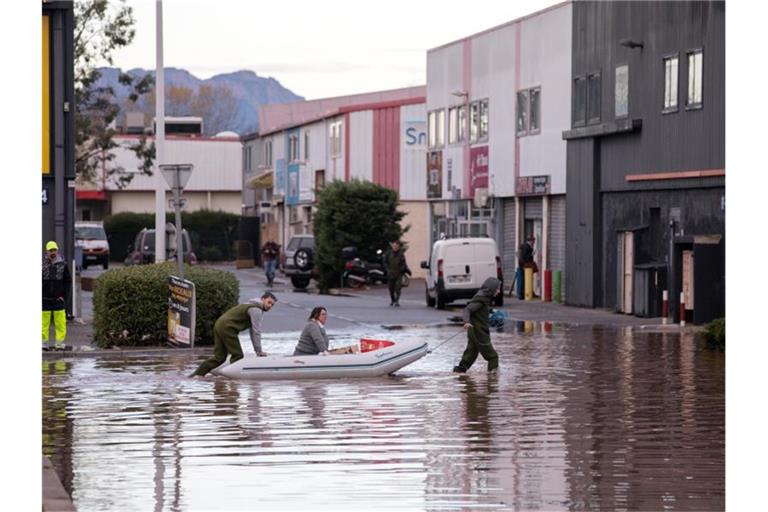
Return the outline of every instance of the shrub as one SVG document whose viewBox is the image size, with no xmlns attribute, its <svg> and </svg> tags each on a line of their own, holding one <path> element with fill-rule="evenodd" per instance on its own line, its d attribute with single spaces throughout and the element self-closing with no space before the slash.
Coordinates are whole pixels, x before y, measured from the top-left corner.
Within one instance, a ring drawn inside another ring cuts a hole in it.
<svg viewBox="0 0 768 512">
<path fill-rule="evenodd" d="M 339 282 L 345 261 L 342 255 L 342 248 L 348 246 L 358 247 L 358 256 L 369 261 L 374 260 L 376 249 L 386 249 L 388 242 L 400 238 L 410 227 L 402 228 L 400 222 L 405 214 L 397 210 L 398 200 L 397 192 L 377 184 L 355 180 L 344 182 L 336 180 L 330 183 L 318 194 L 317 212 L 314 218 L 315 252 L 315 260 L 319 275 L 319 286 L 322 291 Z"/>
<path fill-rule="evenodd" d="M 176 265 L 172 261 L 158 264 L 125 267 L 107 271 L 96 279 L 94 293 L 94 341 L 97 346 L 104 348 L 115 346 L 143 346 L 164 345 L 167 333 L 168 276 L 176 274 Z M 195 345 L 209 345 L 213 343 L 213 325 L 220 315 L 238 303 L 239 293 L 239 283 L 233 273 L 202 267 L 185 265 L 185 278 L 196 284 L 196 299 Z"/>
<path fill-rule="evenodd" d="M 222 252 L 220 248 L 215 246 L 208 246 L 204 247 L 200 247 L 196 253 L 198 260 L 203 261 L 220 261 L 224 259 Z"/>
<path fill-rule="evenodd" d="M 201 257 L 200 259 L 210 261 L 233 260 L 235 256 L 233 249 L 234 241 L 238 238 L 239 216 L 234 214 L 221 211 L 205 210 L 200 210 L 192 212 L 182 212 L 182 228 L 188 230 L 193 249 L 199 257 L 201 248 L 215 248 L 219 251 L 210 251 L 210 257 Z M 110 243 L 110 258 L 114 261 L 123 261 L 128 254 L 128 246 L 133 243 L 136 235 L 142 228 L 155 229 L 155 217 L 153 213 L 139 213 L 126 212 L 106 217 L 104 221 L 104 227 Z M 175 213 L 169 211 L 166 216 L 167 223 L 175 224 Z"/>
<path fill-rule="evenodd" d="M 708 346 L 722 350 L 725 350 L 725 318 L 718 318 L 706 325 L 705 332 L 705 336 Z"/>
</svg>

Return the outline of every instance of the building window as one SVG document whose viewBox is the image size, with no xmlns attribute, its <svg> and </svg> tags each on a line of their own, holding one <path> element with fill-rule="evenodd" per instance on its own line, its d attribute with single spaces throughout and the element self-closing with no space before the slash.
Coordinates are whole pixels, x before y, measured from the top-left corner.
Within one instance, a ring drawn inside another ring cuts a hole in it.
<svg viewBox="0 0 768 512">
<path fill-rule="evenodd" d="M 530 123 L 529 130 L 529 134 L 533 134 L 540 133 L 541 127 L 541 117 L 540 113 L 541 97 L 541 87 L 537 87 L 530 90 L 529 99 L 530 103 L 529 112 L 529 119 Z"/>
<path fill-rule="evenodd" d="M 587 120 L 588 124 L 597 123 L 600 121 L 601 115 L 601 76 L 599 72 L 595 73 L 587 74 L 587 90 L 588 94 L 587 101 Z"/>
<path fill-rule="evenodd" d="M 517 92 L 517 127 L 516 131 L 518 136 L 526 135 L 528 130 L 528 105 L 529 103 L 528 90 L 527 90 Z"/>
<path fill-rule="evenodd" d="M 299 160 L 299 139 L 297 134 L 289 135 L 289 161 L 293 162 Z"/>
<path fill-rule="evenodd" d="M 674 112 L 678 110 L 678 55 L 665 57 L 663 60 L 664 70 L 664 91 L 663 112 Z"/>
<path fill-rule="evenodd" d="M 587 102 L 586 91 L 586 78 L 582 76 L 574 79 L 573 99 L 573 126 L 583 126 L 586 122 L 586 106 Z"/>
<path fill-rule="evenodd" d="M 469 137 L 470 135 L 470 143 L 474 143 L 478 141 L 479 121 L 479 107 L 477 101 L 470 104 L 469 120 L 470 124 Z"/>
<path fill-rule="evenodd" d="M 466 121 L 466 105 L 460 105 L 457 110 L 457 142 L 461 143 L 465 141 L 467 137 L 466 130 L 467 132 Z"/>
<path fill-rule="evenodd" d="M 295 223 L 299 221 L 298 214 L 298 207 L 295 205 L 290 205 L 289 208 L 289 223 Z"/>
<path fill-rule="evenodd" d="M 624 64 L 616 67 L 615 74 L 615 118 L 623 118 L 628 117 L 628 110 L 629 82 L 628 73 L 629 75 L 628 65 Z"/>
<path fill-rule="evenodd" d="M 532 135 L 540 132 L 540 103 L 541 89 L 539 87 L 519 91 L 517 94 L 517 117 L 516 130 L 517 136 Z"/>
<path fill-rule="evenodd" d="M 265 156 L 264 163 L 267 168 L 271 168 L 273 164 L 272 147 L 272 141 L 270 140 L 265 143 Z"/>
<path fill-rule="evenodd" d="M 483 99 L 478 102 L 479 106 L 479 120 L 478 141 L 484 141 L 488 139 L 489 133 L 489 99 Z"/>
<path fill-rule="evenodd" d="M 341 121 L 338 121 L 330 123 L 329 128 L 330 148 L 331 156 L 339 156 L 341 153 L 341 131 L 342 125 Z"/>
<path fill-rule="evenodd" d="M 440 147 L 444 145 L 445 139 L 445 109 L 440 109 L 429 112 L 428 117 L 428 143 L 430 147 Z"/>
<path fill-rule="evenodd" d="M 308 161 L 310 155 L 309 144 L 309 132 L 305 130 L 304 137 L 304 161 Z"/>
<path fill-rule="evenodd" d="M 457 125 L 458 119 L 458 107 L 454 106 L 455 107 L 449 107 L 448 112 L 448 133 L 447 142 L 449 145 L 458 143 L 458 129 Z"/>
<path fill-rule="evenodd" d="M 324 170 L 319 170 L 315 171 L 315 191 L 318 192 L 324 188 L 325 186 L 325 174 Z"/>
<path fill-rule="evenodd" d="M 702 105 L 702 97 L 703 55 L 702 50 L 696 50 L 688 53 L 688 91 L 686 107 L 691 108 L 700 108 Z"/>
</svg>

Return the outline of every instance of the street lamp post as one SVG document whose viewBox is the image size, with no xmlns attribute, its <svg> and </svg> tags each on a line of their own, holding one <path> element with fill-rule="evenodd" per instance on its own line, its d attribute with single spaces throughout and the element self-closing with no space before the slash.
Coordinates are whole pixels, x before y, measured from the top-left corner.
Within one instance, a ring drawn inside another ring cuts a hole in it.
<svg viewBox="0 0 768 512">
<path fill-rule="evenodd" d="M 175 209 L 176 241 L 176 253 L 178 276 L 183 280 L 183 257 L 184 253 L 183 248 L 183 244 L 181 214 L 181 208 L 185 202 L 181 197 L 181 192 L 186 185 L 192 173 L 193 164 L 164 164 L 159 166 L 166 180 L 173 191 L 174 196 L 173 205 Z"/>
</svg>

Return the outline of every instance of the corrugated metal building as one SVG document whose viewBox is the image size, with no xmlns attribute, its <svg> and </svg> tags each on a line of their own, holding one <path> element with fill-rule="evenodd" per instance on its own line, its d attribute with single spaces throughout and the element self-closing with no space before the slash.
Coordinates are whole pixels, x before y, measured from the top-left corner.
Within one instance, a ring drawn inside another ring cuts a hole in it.
<svg viewBox="0 0 768 512">
<path fill-rule="evenodd" d="M 277 242 L 284 246 L 293 234 L 311 233 L 315 191 L 329 181 L 357 179 L 370 181 L 398 191 L 401 211 L 405 212 L 404 224 L 412 226 L 403 239 L 409 246 L 410 265 L 416 277 L 423 273 L 416 263 L 429 249 L 427 237 L 427 204 L 425 195 L 426 165 L 424 157 L 426 130 L 424 101 L 425 87 L 417 87 L 281 105 L 267 105 L 260 108 L 260 122 L 263 127 L 259 135 L 244 137 L 244 152 L 260 163 L 251 163 L 253 177 L 248 180 L 248 187 L 257 191 L 244 191 L 256 208 L 251 213 L 261 215 L 265 221 L 273 215 Z M 262 229 L 263 238 L 271 238 L 271 228 L 265 222 Z M 269 212 L 265 202 L 271 202 Z"/>
<path fill-rule="evenodd" d="M 568 145 L 567 239 L 569 304 L 613 308 L 621 312 L 643 316 L 660 316 L 663 289 L 669 290 L 670 306 L 677 320 L 679 293 L 684 291 L 691 321 L 700 323 L 725 314 L 725 2 L 643 2 L 574 2 L 573 17 L 572 125 L 562 134 Z"/>
<path fill-rule="evenodd" d="M 427 194 L 431 203 L 431 242 L 444 233 L 448 236 L 492 236 L 498 241 L 507 283 L 511 283 L 516 266 L 516 250 L 523 239 L 531 235 L 536 236 L 535 255 L 539 268 L 565 271 L 565 226 L 566 146 L 560 134 L 569 127 L 572 7 L 571 2 L 564 2 L 522 18 L 429 50 L 427 56 L 428 171 Z"/>
<path fill-rule="evenodd" d="M 193 172 L 183 192 L 186 202 L 185 211 L 194 211 L 202 209 L 219 210 L 240 215 L 242 211 L 242 144 L 238 136 L 214 137 L 199 137 L 167 136 L 165 143 L 165 161 L 171 163 L 189 163 L 193 165 Z M 123 188 L 119 188 L 113 181 L 106 178 L 92 190 L 78 190 L 78 196 L 91 197 L 99 194 L 110 203 L 109 213 L 114 214 L 125 212 L 140 212 L 153 213 L 155 209 L 155 192 L 158 181 L 162 183 L 170 200 L 173 196 L 163 176 L 142 174 L 139 169 L 140 162 L 128 147 L 138 141 L 138 136 L 126 135 L 116 135 L 113 140 L 120 145 L 114 151 L 115 158 L 110 165 L 123 167 L 128 174 L 133 174 L 132 180 Z M 172 212 L 173 208 L 166 203 L 167 211 Z M 152 144 L 154 138 L 150 136 L 147 143 Z"/>
</svg>

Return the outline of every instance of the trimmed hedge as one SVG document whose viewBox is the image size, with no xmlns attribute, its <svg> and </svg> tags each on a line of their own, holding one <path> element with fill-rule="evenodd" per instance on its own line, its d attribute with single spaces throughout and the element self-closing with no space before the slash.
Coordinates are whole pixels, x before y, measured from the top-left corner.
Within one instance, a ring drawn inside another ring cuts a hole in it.
<svg viewBox="0 0 768 512">
<path fill-rule="evenodd" d="M 204 210 L 199 210 L 192 212 L 182 212 L 182 227 L 189 232 L 193 250 L 201 261 L 230 261 L 236 258 L 233 242 L 237 241 L 240 216 L 222 211 Z M 137 233 L 144 228 L 155 229 L 155 215 L 151 213 L 139 213 L 125 212 L 106 217 L 104 221 L 104 226 L 110 245 L 110 260 L 115 261 L 124 261 L 128 253 L 128 248 L 133 242 Z M 175 224 L 175 213 L 168 212 L 166 216 L 166 222 Z"/>
<path fill-rule="evenodd" d="M 131 266 L 109 270 L 96 278 L 94 292 L 94 343 L 101 348 L 109 348 L 115 346 L 156 346 L 165 344 L 167 332 L 168 277 L 176 274 L 176 264 L 171 261 L 158 264 Z M 196 314 L 195 345 L 213 345 L 213 325 L 220 315 L 239 303 L 239 283 L 233 273 L 204 267 L 185 265 L 185 278 L 195 283 L 196 291 Z"/>
</svg>

